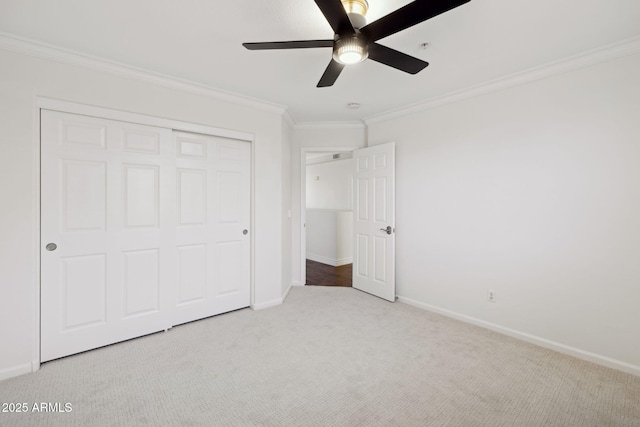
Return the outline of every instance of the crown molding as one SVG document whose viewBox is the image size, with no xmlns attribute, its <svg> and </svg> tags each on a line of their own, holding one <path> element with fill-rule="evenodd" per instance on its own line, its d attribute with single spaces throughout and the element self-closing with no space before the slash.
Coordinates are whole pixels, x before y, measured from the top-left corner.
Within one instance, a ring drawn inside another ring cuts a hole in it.
<svg viewBox="0 0 640 427">
<path fill-rule="evenodd" d="M 289 111 L 285 109 L 282 114 L 282 117 L 285 123 L 292 129 L 294 129 L 296 124 L 289 112 Z"/>
<path fill-rule="evenodd" d="M 330 129 L 363 129 L 367 126 L 364 122 L 360 121 L 334 121 L 332 122 L 305 122 L 295 123 L 294 128 L 296 130 L 307 130 Z"/>
<path fill-rule="evenodd" d="M 5 32 L 0 32 L 0 48 L 30 56 L 116 75 L 149 83 L 164 87 L 209 97 L 214 99 L 278 114 L 283 114 L 286 110 L 286 106 L 226 91 L 191 81 L 127 65 L 117 62 L 67 49 L 62 48 L 13 35 Z"/>
<path fill-rule="evenodd" d="M 570 56 L 561 60 L 551 62 L 520 72 L 512 74 L 463 89 L 455 91 L 392 110 L 370 116 L 363 119 L 366 125 L 381 122 L 438 107 L 444 105 L 520 85 L 583 68 L 600 63 L 635 54 L 640 53 L 640 37 L 633 37 L 579 54 Z"/>
</svg>

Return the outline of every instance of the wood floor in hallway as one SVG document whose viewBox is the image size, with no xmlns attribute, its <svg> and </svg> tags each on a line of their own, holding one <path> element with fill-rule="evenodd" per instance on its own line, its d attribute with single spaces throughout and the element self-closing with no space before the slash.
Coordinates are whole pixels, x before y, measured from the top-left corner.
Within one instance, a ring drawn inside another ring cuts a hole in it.
<svg viewBox="0 0 640 427">
<path fill-rule="evenodd" d="M 306 285 L 327 286 L 333 286 L 352 287 L 352 264 L 336 267 L 306 259 Z"/>
</svg>

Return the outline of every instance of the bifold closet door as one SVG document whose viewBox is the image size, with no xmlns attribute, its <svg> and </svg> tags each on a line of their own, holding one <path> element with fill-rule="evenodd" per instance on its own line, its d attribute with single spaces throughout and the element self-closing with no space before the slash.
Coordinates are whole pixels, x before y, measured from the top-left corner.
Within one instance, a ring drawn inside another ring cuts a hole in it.
<svg viewBox="0 0 640 427">
<path fill-rule="evenodd" d="M 177 284 L 177 295 L 173 315 L 173 324 L 179 324 L 248 306 L 250 302 L 250 174 L 251 157 L 250 143 L 246 142 L 190 133 L 174 132 L 176 150 L 177 222 L 176 234 Z"/>
<path fill-rule="evenodd" d="M 165 329 L 171 326 L 171 289 L 176 276 L 173 252 L 175 245 L 175 210 L 170 195 L 175 193 L 175 163 L 170 130 L 90 117 L 42 110 L 41 118 L 41 360 L 45 361 Z"/>
<path fill-rule="evenodd" d="M 174 132 L 166 129 L 78 115 L 42 110 L 41 119 L 41 362 L 167 329 L 177 324 L 249 306 L 250 302 L 250 143 Z"/>
</svg>

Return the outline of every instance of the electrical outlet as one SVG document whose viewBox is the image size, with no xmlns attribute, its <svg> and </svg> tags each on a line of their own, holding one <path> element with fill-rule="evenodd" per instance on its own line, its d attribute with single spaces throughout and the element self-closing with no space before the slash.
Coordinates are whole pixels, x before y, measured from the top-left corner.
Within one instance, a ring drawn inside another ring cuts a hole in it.
<svg viewBox="0 0 640 427">
<path fill-rule="evenodd" d="M 487 292 L 487 301 L 495 303 L 496 301 L 496 295 L 494 290 L 488 289 Z"/>
</svg>

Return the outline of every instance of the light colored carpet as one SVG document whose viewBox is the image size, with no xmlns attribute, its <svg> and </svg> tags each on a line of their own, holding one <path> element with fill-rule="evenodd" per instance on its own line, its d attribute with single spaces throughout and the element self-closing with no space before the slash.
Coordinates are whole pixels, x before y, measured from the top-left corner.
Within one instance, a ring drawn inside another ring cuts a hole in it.
<svg viewBox="0 0 640 427">
<path fill-rule="evenodd" d="M 47 402 L 72 403 L 71 413 L 0 413 L 0 426 L 476 426 L 640 426 L 640 378 L 579 360 L 400 303 L 389 303 L 351 288 L 309 287 L 293 289 L 284 305 L 257 312 L 247 309 L 177 327 L 166 333 L 160 333 L 44 364 L 39 372 L 0 382 L 0 402 Z"/>
</svg>

